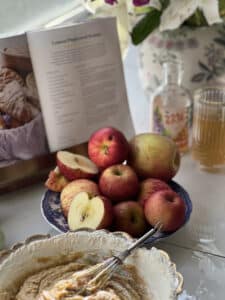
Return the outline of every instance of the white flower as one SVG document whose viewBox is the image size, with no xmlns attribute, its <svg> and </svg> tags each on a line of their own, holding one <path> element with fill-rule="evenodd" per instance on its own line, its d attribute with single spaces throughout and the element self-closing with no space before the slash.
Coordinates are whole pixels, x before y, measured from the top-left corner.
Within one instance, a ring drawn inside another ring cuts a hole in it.
<svg viewBox="0 0 225 300">
<path fill-rule="evenodd" d="M 87 9 L 93 14 L 97 17 L 116 17 L 117 21 L 117 26 L 120 43 L 122 53 L 124 54 L 125 53 L 129 43 L 130 43 L 130 36 L 129 34 L 131 23 L 128 12 L 127 4 L 127 0 L 118 0 L 116 4 L 110 5 L 106 3 L 105 4 L 105 0 L 97 0 L 93 1 L 89 0 L 84 0 L 84 3 Z"/>
<path fill-rule="evenodd" d="M 177 28 L 195 12 L 198 8 L 203 11 L 203 13 L 209 25 L 216 23 L 222 22 L 219 12 L 219 5 L 218 0 L 171 0 L 168 7 L 163 13 L 161 18 L 160 31 L 168 30 L 172 30 Z"/>
</svg>

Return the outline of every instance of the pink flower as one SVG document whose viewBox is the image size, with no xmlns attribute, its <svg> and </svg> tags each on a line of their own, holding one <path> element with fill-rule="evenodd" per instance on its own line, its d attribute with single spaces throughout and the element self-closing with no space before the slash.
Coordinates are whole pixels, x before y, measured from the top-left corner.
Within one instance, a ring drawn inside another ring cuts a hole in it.
<svg viewBox="0 0 225 300">
<path fill-rule="evenodd" d="M 169 49 L 173 48 L 174 44 L 175 43 L 171 40 L 168 40 L 166 43 L 166 48 Z"/>
<path fill-rule="evenodd" d="M 150 3 L 150 0 L 133 0 L 133 5 L 136 6 L 141 6 L 146 5 Z"/>
<path fill-rule="evenodd" d="M 105 0 L 105 3 L 112 5 L 118 2 L 116 1 L 118 0 Z"/>
</svg>

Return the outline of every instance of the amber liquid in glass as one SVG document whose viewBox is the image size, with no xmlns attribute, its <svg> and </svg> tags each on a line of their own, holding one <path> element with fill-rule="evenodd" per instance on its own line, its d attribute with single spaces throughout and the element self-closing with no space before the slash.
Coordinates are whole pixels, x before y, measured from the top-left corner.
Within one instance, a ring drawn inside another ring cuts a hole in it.
<svg viewBox="0 0 225 300">
<path fill-rule="evenodd" d="M 209 169 L 213 169 L 225 165 L 225 118 L 218 118 L 215 116 L 206 116 L 199 114 L 194 119 L 193 126 L 194 130 L 193 131 L 192 150 L 193 158 L 200 162 L 200 165 Z"/>
</svg>

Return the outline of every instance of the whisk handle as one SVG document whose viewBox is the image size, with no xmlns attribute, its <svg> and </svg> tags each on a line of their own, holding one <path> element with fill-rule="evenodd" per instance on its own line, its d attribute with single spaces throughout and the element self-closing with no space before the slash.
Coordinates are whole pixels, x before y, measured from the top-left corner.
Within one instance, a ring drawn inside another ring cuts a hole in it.
<svg viewBox="0 0 225 300">
<path fill-rule="evenodd" d="M 117 257 L 117 258 L 123 262 L 131 253 L 132 251 L 143 244 L 147 239 L 153 235 L 158 231 L 161 229 L 162 225 L 161 223 L 157 223 L 154 228 L 153 228 L 136 241 L 127 249 L 119 254 Z"/>
</svg>

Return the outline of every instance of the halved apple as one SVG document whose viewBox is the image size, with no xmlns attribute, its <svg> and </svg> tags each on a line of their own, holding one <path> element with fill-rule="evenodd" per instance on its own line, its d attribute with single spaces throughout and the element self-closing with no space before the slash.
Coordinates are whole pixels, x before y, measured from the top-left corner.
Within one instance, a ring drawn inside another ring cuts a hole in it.
<svg viewBox="0 0 225 300">
<path fill-rule="evenodd" d="M 83 228 L 102 229 L 106 228 L 112 224 L 113 209 L 110 200 L 102 196 L 98 196 L 92 197 L 86 192 L 81 192 L 75 196 L 71 204 L 68 215 L 68 224 L 71 231 Z"/>
<path fill-rule="evenodd" d="M 82 192 L 86 192 L 93 197 L 100 194 L 98 187 L 98 185 L 94 182 L 90 180 L 86 179 L 78 179 L 69 183 L 62 191 L 60 197 L 60 201 L 62 210 L 65 217 L 67 217 L 69 209 L 74 197 L 79 193 Z"/>
<path fill-rule="evenodd" d="M 58 152 L 57 153 L 57 164 L 61 173 L 69 180 L 72 180 L 86 178 L 91 178 L 98 174 L 98 169 L 97 167 L 91 160 L 84 156 L 76 154 L 66 151 L 60 151 Z"/>
<path fill-rule="evenodd" d="M 60 192 L 68 185 L 69 181 L 65 176 L 61 174 L 58 167 L 56 167 L 52 172 L 51 170 L 48 176 L 48 179 L 46 180 L 45 185 L 49 190 L 56 192 Z"/>
</svg>

